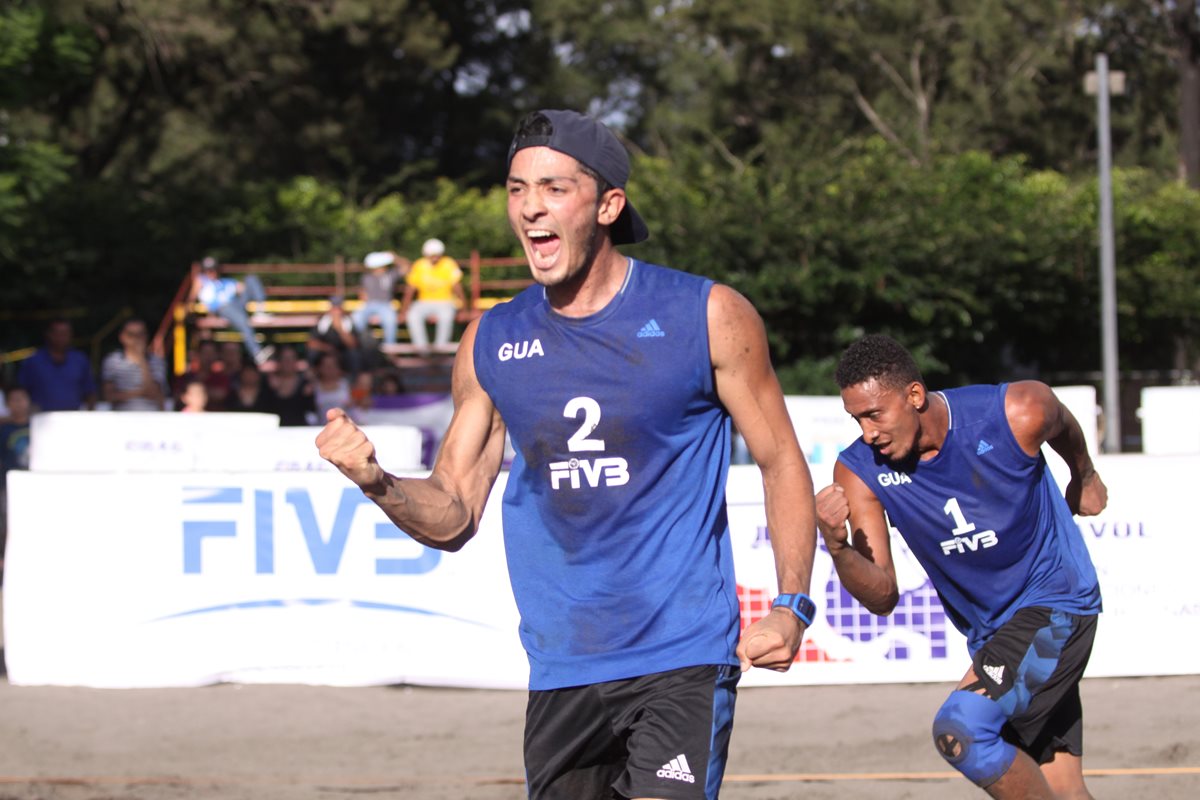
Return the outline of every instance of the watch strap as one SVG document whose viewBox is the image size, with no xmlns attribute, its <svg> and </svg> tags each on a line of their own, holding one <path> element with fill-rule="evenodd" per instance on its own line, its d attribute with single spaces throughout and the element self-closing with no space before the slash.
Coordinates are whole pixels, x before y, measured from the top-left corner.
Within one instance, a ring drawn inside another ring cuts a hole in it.
<svg viewBox="0 0 1200 800">
<path fill-rule="evenodd" d="M 801 593 L 786 593 L 777 596 L 772 602 L 771 607 L 784 607 L 790 610 L 807 626 L 811 626 L 816 613 L 815 603 L 808 595 Z"/>
</svg>

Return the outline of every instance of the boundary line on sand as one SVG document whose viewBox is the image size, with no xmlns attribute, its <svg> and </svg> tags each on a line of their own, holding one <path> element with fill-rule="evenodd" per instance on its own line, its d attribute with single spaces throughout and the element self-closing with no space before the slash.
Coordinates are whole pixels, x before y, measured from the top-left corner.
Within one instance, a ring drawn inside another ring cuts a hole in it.
<svg viewBox="0 0 1200 800">
<path fill-rule="evenodd" d="M 267 779 L 190 776 L 0 776 L 0 785 L 26 784 L 77 785 L 126 785 L 231 786 L 263 785 L 268 786 L 318 786 L 325 789 L 348 788 L 386 789 L 417 785 L 523 785 L 525 778 L 505 777 L 486 777 L 453 779 L 412 777 L 383 779 L 291 779 L 275 780 Z M 930 772 L 818 773 L 737 774 L 725 776 L 725 783 L 807 783 L 866 781 L 921 781 L 963 779 L 957 771 Z M 1165 777 L 1200 775 L 1200 766 L 1194 767 L 1093 768 L 1083 769 L 1086 777 L 1127 776 Z"/>
</svg>

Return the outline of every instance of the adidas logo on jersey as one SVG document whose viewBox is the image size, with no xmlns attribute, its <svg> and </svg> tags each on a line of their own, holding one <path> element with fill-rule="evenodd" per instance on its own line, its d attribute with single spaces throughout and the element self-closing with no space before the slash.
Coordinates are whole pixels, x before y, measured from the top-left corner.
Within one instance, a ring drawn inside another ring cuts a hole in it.
<svg viewBox="0 0 1200 800">
<path fill-rule="evenodd" d="M 994 449 L 992 445 L 984 440 L 981 439 L 978 444 L 976 453 L 981 456 L 989 452 Z"/>
<path fill-rule="evenodd" d="M 982 667 L 983 670 L 989 678 L 998 685 L 1003 683 L 1003 678 L 1005 669 L 1004 665 L 994 666 L 984 664 Z"/>
<path fill-rule="evenodd" d="M 662 337 L 666 337 L 665 333 L 660 327 L 655 319 L 651 319 L 637 333 L 637 338 Z"/>
<path fill-rule="evenodd" d="M 680 754 L 661 767 L 656 773 L 658 777 L 680 781 L 688 783 L 695 783 L 695 777 L 691 770 L 684 754 Z"/>
</svg>

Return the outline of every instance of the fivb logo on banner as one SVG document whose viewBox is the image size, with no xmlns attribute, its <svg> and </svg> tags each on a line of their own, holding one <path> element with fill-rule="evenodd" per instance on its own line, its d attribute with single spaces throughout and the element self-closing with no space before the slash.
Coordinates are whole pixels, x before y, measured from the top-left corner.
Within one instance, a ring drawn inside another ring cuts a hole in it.
<svg viewBox="0 0 1200 800">
<path fill-rule="evenodd" d="M 282 514 L 292 514 L 300 529 L 303 542 L 316 575 L 330 575 L 338 573 L 358 508 L 372 503 L 357 488 L 346 488 L 341 493 L 330 530 L 322 531 L 318 519 L 328 518 L 328 514 L 318 514 L 310 491 L 304 488 L 254 489 L 235 486 L 184 487 L 183 552 L 183 570 L 185 574 L 202 574 L 205 548 L 215 546 L 216 540 L 230 539 L 247 544 L 257 574 L 275 574 L 276 523 L 283 521 Z M 376 575 L 413 575 L 431 572 L 440 562 L 442 552 L 422 546 L 420 554 L 410 558 L 377 557 L 373 568 Z M 377 540 L 408 539 L 408 535 L 389 522 L 376 522 L 373 536 Z M 215 520 L 212 513 L 198 513 L 202 509 L 217 508 L 224 518 Z M 253 522 L 245 521 L 249 511 Z"/>
</svg>

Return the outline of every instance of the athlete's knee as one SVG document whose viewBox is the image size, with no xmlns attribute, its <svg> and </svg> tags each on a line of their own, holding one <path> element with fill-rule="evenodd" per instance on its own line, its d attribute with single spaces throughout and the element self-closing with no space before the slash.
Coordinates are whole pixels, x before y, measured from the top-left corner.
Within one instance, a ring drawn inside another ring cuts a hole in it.
<svg viewBox="0 0 1200 800">
<path fill-rule="evenodd" d="M 986 787 L 1004 775 L 1012 764 L 1016 754 L 1016 748 L 1001 737 L 1001 730 L 1007 719 L 998 704 L 982 695 L 956 689 L 939 710 L 933 722 L 933 739 L 938 752 L 945 760 L 978 786 Z"/>
</svg>

